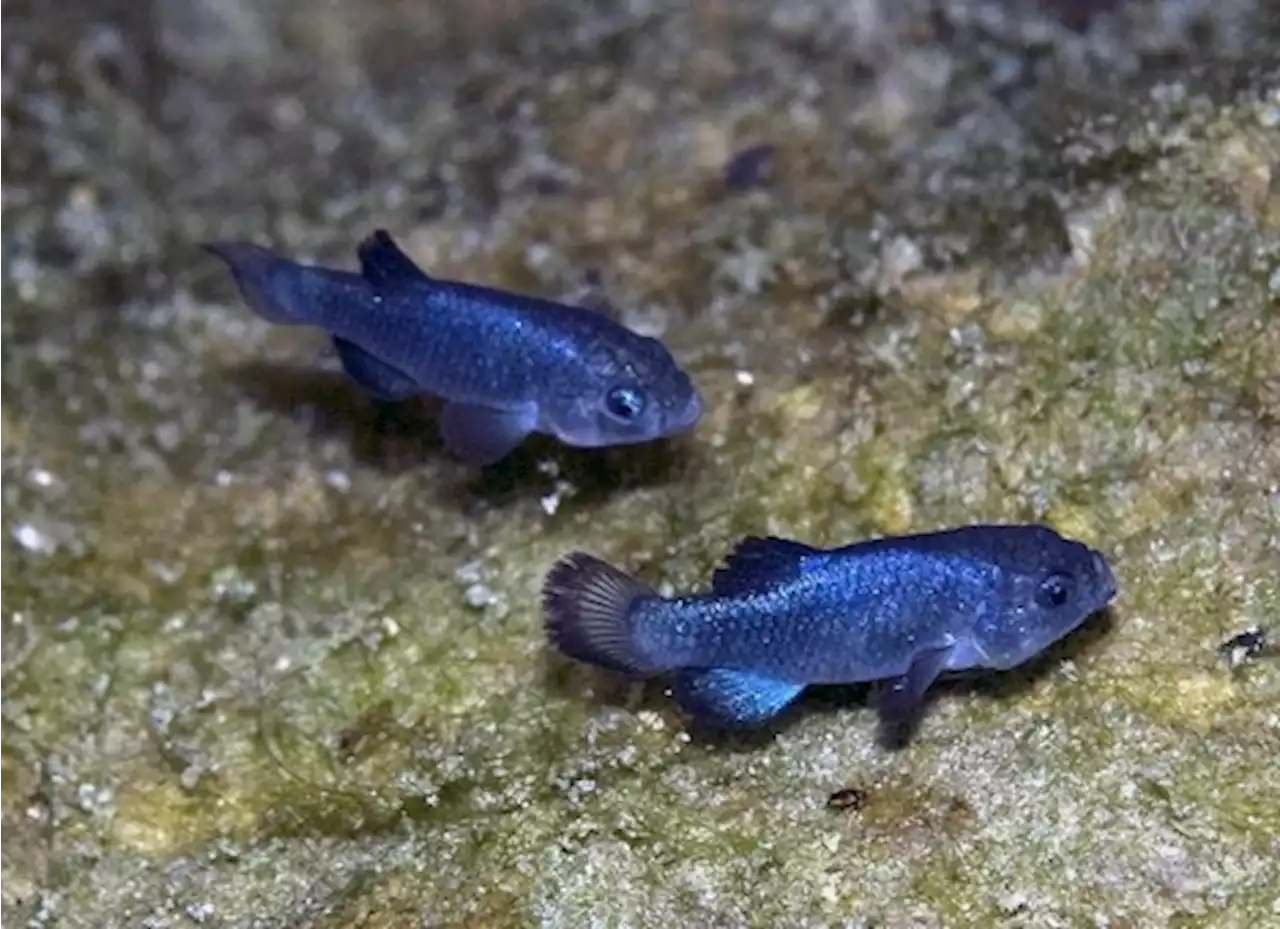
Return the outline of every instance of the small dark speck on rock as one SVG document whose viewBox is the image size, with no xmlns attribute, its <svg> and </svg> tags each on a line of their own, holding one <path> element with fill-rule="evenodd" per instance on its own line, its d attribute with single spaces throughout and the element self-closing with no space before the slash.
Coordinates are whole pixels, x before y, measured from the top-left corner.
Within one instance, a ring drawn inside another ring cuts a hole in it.
<svg viewBox="0 0 1280 929">
<path fill-rule="evenodd" d="M 538 174 L 532 178 L 531 185 L 534 192 L 541 196 L 553 196 L 563 193 L 568 187 L 567 183 L 562 179 L 553 175 L 545 174 Z"/>
<path fill-rule="evenodd" d="M 1234 669 L 1261 655 L 1271 653 L 1268 640 L 1268 632 L 1266 628 L 1254 625 L 1226 640 L 1218 646 L 1218 652 L 1226 658 L 1230 667 Z"/>
<path fill-rule="evenodd" d="M 1121 4 L 1122 0 L 1050 0 L 1052 7 L 1056 10 L 1063 25 L 1072 30 L 1081 33 L 1087 31 L 1096 15 L 1110 12 Z"/>
<path fill-rule="evenodd" d="M 826 805 L 829 810 L 860 810 L 865 806 L 867 799 L 867 791 L 854 787 L 847 787 L 835 791 L 828 797 Z"/>
<path fill-rule="evenodd" d="M 775 151 L 774 146 L 765 144 L 750 147 L 735 154 L 727 163 L 724 170 L 724 184 L 727 190 L 733 191 L 766 185 L 772 179 Z"/>
</svg>

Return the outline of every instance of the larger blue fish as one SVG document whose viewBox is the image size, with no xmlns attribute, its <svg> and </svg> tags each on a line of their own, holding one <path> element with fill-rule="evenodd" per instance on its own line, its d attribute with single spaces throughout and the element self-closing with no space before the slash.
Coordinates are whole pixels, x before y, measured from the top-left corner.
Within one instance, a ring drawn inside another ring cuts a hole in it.
<svg viewBox="0 0 1280 929">
<path fill-rule="evenodd" d="M 374 394 L 390 400 L 426 392 L 446 399 L 440 427 L 447 446 L 472 464 L 489 464 L 503 457 L 532 432 L 549 433 L 572 446 L 599 447 L 652 440 L 694 427 L 702 413 L 700 392 L 661 342 L 635 333 L 596 311 L 474 285 L 429 278 L 401 251 L 386 231 L 378 229 L 358 246 L 360 273 L 299 264 L 250 243 L 225 242 L 204 245 L 229 266 L 246 301 L 259 315 L 274 323 L 316 326 L 329 333 L 347 373 Z"/>
<path fill-rule="evenodd" d="M 944 672 L 978 668 L 1008 669 L 1025 662 L 1107 605 L 1117 593 L 1113 573 L 1100 553 L 1040 525 L 978 525 L 912 536 L 874 540 L 826 550 L 783 539 L 751 537 L 741 542 L 714 575 L 710 593 L 668 598 L 591 555 L 572 553 L 549 572 L 543 591 L 546 630 L 553 644 L 570 657 L 636 676 L 676 670 L 675 694 L 680 704 L 700 722 L 724 727 L 758 725 L 781 711 L 808 685 L 889 679 L 880 707 L 889 718 L 910 718 L 933 681 Z"/>
</svg>

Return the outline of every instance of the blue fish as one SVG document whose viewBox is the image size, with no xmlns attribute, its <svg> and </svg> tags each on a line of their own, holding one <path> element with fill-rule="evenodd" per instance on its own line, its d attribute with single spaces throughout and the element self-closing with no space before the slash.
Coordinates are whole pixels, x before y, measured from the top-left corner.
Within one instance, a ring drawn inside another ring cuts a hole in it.
<svg viewBox="0 0 1280 929">
<path fill-rule="evenodd" d="M 273 323 L 317 326 L 328 333 L 347 374 L 378 397 L 394 400 L 425 392 L 445 399 L 440 428 L 446 445 L 465 460 L 481 466 L 501 459 L 532 432 L 549 433 L 570 446 L 597 447 L 650 441 L 692 428 L 702 416 L 701 393 L 659 340 L 636 334 L 600 312 L 474 285 L 430 278 L 405 255 L 387 232 L 378 229 L 358 246 L 359 273 L 295 263 L 255 244 L 216 241 L 203 246 L 228 265 L 245 300 L 256 313 Z"/>
<path fill-rule="evenodd" d="M 1025 662 L 1109 604 L 1117 593 L 1114 574 L 1100 553 L 1041 525 L 977 525 L 911 536 L 877 539 L 828 550 L 774 537 L 749 537 L 740 542 L 713 576 L 710 593 L 668 598 L 601 560 L 578 551 L 565 557 L 550 570 L 543 589 L 544 624 L 550 641 L 569 657 L 638 677 L 675 670 L 675 698 L 696 721 L 716 727 L 755 726 L 778 714 L 808 685 L 885 680 L 880 709 L 887 719 L 908 719 L 916 712 L 929 685 L 943 672 L 971 669 L 1010 669 Z"/>
</svg>

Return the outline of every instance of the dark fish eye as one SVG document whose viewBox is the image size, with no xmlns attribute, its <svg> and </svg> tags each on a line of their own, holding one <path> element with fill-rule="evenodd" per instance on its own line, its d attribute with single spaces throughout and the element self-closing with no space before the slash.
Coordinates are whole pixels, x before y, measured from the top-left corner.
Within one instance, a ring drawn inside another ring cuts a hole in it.
<svg viewBox="0 0 1280 929">
<path fill-rule="evenodd" d="M 1056 573 L 1049 576 L 1042 581 L 1035 595 L 1036 600 L 1039 605 L 1050 608 L 1057 608 L 1066 604 L 1070 598 L 1074 587 L 1074 580 L 1069 574 L 1061 573 Z"/>
<path fill-rule="evenodd" d="M 635 387 L 625 386 L 619 386 L 611 389 L 606 396 L 605 405 L 608 412 L 618 420 L 629 421 L 636 419 L 644 412 L 646 401 L 644 393 Z"/>
</svg>

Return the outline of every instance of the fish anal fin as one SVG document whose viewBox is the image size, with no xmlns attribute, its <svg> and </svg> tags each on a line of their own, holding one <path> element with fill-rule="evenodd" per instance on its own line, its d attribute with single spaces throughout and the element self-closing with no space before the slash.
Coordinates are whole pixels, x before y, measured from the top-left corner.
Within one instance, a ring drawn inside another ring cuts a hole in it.
<svg viewBox="0 0 1280 929">
<path fill-rule="evenodd" d="M 712 589 L 716 594 L 727 595 L 757 589 L 798 574 L 805 570 L 805 559 L 822 554 L 820 550 L 806 544 L 776 537 L 749 536 L 739 542 L 713 574 Z"/>
<path fill-rule="evenodd" d="M 734 728 L 756 726 L 777 715 L 799 695 L 804 686 L 751 670 L 724 668 L 694 668 L 682 670 L 676 674 L 675 693 L 678 704 L 698 722 L 715 728 Z"/>
</svg>

